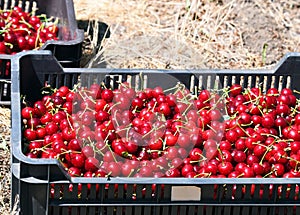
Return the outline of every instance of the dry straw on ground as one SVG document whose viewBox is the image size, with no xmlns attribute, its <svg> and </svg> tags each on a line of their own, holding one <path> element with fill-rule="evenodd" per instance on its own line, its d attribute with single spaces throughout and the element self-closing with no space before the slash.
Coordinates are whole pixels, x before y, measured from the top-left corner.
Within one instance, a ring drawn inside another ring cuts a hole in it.
<svg viewBox="0 0 300 215">
<path fill-rule="evenodd" d="M 203 0 L 170 1 L 164 0 L 159 1 L 121 0 L 85 1 L 75 0 L 75 5 L 79 9 L 77 15 L 78 19 L 99 19 L 109 25 L 112 33 L 110 38 L 104 41 L 102 51 L 98 52 L 98 56 L 93 58 L 93 66 L 97 66 L 97 62 L 105 60 L 109 67 L 120 68 L 181 68 L 185 69 L 192 68 L 257 68 L 275 64 L 286 52 L 294 52 L 299 50 L 300 36 L 300 21 L 299 12 L 300 2 L 284 0 L 285 1 L 257 0 L 248 1 L 242 0 L 221 1 Z"/>
<path fill-rule="evenodd" d="M 10 204 L 10 109 L 0 107 L 0 188 L 1 192 L 0 197 L 0 214 L 9 214 Z"/>
</svg>

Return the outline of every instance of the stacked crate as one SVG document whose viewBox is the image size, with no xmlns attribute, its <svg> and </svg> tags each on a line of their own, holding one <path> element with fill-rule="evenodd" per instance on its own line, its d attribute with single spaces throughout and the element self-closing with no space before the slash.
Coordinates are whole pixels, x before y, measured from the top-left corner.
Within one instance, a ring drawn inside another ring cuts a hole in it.
<svg viewBox="0 0 300 215">
<path fill-rule="evenodd" d="M 274 214 L 281 215 L 300 214 L 300 199 L 296 190 L 300 183 L 299 179 L 295 178 L 136 178 L 118 177 L 98 178 L 70 177 L 57 159 L 33 159 L 25 156 L 23 152 L 24 144 L 22 136 L 21 106 L 20 95 L 27 95 L 27 100 L 33 102 L 42 97 L 40 90 L 46 83 L 55 88 L 65 85 L 70 88 L 79 82 L 84 86 L 89 86 L 95 82 L 103 82 L 109 87 L 113 88 L 118 85 L 117 81 L 130 81 L 135 87 L 142 83 L 150 87 L 160 86 L 169 87 L 167 82 L 161 78 L 162 72 L 185 84 L 188 89 L 201 88 L 213 88 L 216 81 L 224 87 L 237 83 L 241 84 L 244 88 L 251 87 L 257 87 L 263 81 L 265 90 L 274 87 L 281 89 L 285 87 L 300 91 L 299 79 L 300 55 L 296 53 L 287 54 L 273 70 L 194 70 L 190 71 L 176 70 L 124 70 L 120 69 L 112 70 L 95 68 L 91 69 L 83 68 L 63 68 L 59 62 L 48 52 L 29 52 L 16 55 L 12 62 L 12 133 L 11 137 L 12 149 L 12 199 L 19 194 L 19 204 L 22 214 L 51 214 L 55 215 L 62 214 L 80 215 L 95 214 L 107 215 L 118 214 L 138 215 L 143 214 L 171 215 L 178 214 L 182 215 L 191 214 L 218 215 L 216 214 L 241 215 L 251 214 L 255 215 Z M 269 191 L 272 184 L 273 189 Z"/>
<path fill-rule="evenodd" d="M 63 67 L 79 67 L 82 54 L 82 44 L 84 40 L 84 31 L 79 29 L 78 30 L 75 14 L 74 5 L 72 0 L 29 0 L 23 0 L 17 1 L 5 0 L 0 2 L 0 9 L 5 10 L 10 9 L 15 6 L 19 6 L 25 11 L 35 13 L 35 15 L 39 15 L 43 14 L 48 17 L 52 17 L 58 20 L 59 36 L 57 41 L 47 41 L 39 50 L 50 50 Z M 0 54 L 0 105 L 10 105 L 11 81 L 11 64 L 12 56 L 8 55 Z"/>
</svg>

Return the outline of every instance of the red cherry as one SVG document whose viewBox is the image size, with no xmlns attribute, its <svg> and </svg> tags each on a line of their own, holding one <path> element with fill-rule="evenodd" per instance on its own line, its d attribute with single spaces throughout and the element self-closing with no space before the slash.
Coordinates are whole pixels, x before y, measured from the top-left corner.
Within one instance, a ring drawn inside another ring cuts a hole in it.
<svg viewBox="0 0 300 215">
<path fill-rule="evenodd" d="M 231 97 L 232 96 L 234 97 L 240 94 L 241 94 L 242 90 L 242 89 L 241 85 L 237 84 L 233 84 L 229 89 L 229 93 Z"/>
<path fill-rule="evenodd" d="M 193 161 L 199 161 L 203 158 L 203 154 L 202 150 L 198 148 L 195 148 L 191 150 L 189 154 L 190 159 Z"/>
<path fill-rule="evenodd" d="M 243 177 L 247 178 L 254 177 L 254 173 L 255 175 L 253 168 L 248 166 L 247 166 L 243 169 L 242 173 Z"/>
<path fill-rule="evenodd" d="M 235 152 L 234 150 L 233 156 L 233 160 L 238 163 L 244 162 L 246 159 L 246 153 L 244 151 L 240 151 L 236 150 Z"/>
<path fill-rule="evenodd" d="M 21 114 L 22 118 L 26 119 L 30 119 L 30 118 L 34 117 L 35 112 L 34 109 L 35 108 L 30 107 L 26 107 L 22 109 Z"/>
<path fill-rule="evenodd" d="M 274 171 L 275 176 L 279 177 L 283 175 L 285 171 L 284 165 L 280 163 L 277 163 L 273 165 L 272 168 L 273 173 Z"/>
<path fill-rule="evenodd" d="M 87 158 L 86 159 L 84 165 L 84 169 L 87 171 L 95 172 L 99 167 L 99 160 L 94 157 L 89 157 Z"/>
<path fill-rule="evenodd" d="M 104 89 L 101 93 L 101 98 L 105 100 L 107 102 L 111 102 L 113 100 L 114 94 L 112 90 L 108 89 Z"/>
<path fill-rule="evenodd" d="M 36 131 L 28 128 L 29 129 L 25 129 L 24 133 L 24 137 L 29 141 L 31 141 L 35 140 L 37 136 Z"/>
<path fill-rule="evenodd" d="M 71 153 L 70 158 L 71 156 L 71 162 L 73 166 L 79 168 L 79 169 L 83 167 L 85 162 L 86 157 L 82 154 L 78 153 Z"/>
<path fill-rule="evenodd" d="M 165 173 L 165 176 L 168 177 L 173 177 L 171 178 L 178 177 L 180 176 L 180 171 L 176 168 L 170 168 L 172 169 L 168 169 Z"/>
<path fill-rule="evenodd" d="M 226 132 L 225 135 L 226 140 L 231 141 L 229 142 L 233 143 L 238 140 L 239 137 L 237 132 L 234 130 L 230 130 Z"/>
<path fill-rule="evenodd" d="M 272 128 L 274 126 L 275 122 L 274 118 L 270 116 L 266 116 L 262 118 L 262 126 L 266 128 Z"/>
<path fill-rule="evenodd" d="M 218 166 L 218 170 L 220 173 L 221 174 L 226 176 L 232 172 L 233 168 L 233 167 L 231 162 L 224 161 L 226 162 L 221 162 Z"/>
<path fill-rule="evenodd" d="M 75 167 L 70 167 L 68 170 L 68 174 L 72 177 L 77 177 L 81 176 L 81 172 L 79 168 Z"/>
<path fill-rule="evenodd" d="M 207 102 L 210 97 L 210 92 L 209 91 L 204 89 L 205 90 L 201 90 L 198 96 L 198 99 L 205 102 L 206 100 Z"/>
</svg>

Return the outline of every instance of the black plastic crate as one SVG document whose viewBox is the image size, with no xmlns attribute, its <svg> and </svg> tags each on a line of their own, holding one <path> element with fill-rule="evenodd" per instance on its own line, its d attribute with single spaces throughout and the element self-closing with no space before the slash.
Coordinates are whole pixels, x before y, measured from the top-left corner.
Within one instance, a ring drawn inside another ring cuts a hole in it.
<svg viewBox="0 0 300 215">
<path fill-rule="evenodd" d="M 36 15 L 44 14 L 48 17 L 58 18 L 59 20 L 58 26 L 59 30 L 59 34 L 58 36 L 59 40 L 55 41 L 47 41 L 39 50 L 50 50 L 63 67 L 79 67 L 82 55 L 82 44 L 84 40 L 84 30 L 78 29 L 76 20 L 75 15 L 74 5 L 72 0 L 25 0 L 18 0 L 14 1 L 8 0 L 0 1 L 0 9 L 9 9 L 14 6 L 19 6 L 23 8 L 23 10 L 30 12 L 35 12 Z M 0 105 L 10 105 L 10 66 L 11 56 L 9 55 L 4 55 L 0 54 L 0 58 L 1 62 L 0 67 Z M 6 68 L 8 68 L 9 72 L 5 72 Z"/>
<path fill-rule="evenodd" d="M 272 214 L 281 215 L 300 214 L 300 203 L 299 192 L 300 180 L 296 178 L 199 178 L 192 179 L 186 178 L 129 178 L 121 177 L 99 178 L 86 178 L 80 177 L 72 178 L 68 176 L 58 161 L 54 159 L 32 159 L 25 156 L 22 151 L 23 146 L 21 126 L 21 108 L 20 95 L 26 95 L 28 101 L 34 101 L 41 98 L 40 89 L 47 83 L 54 87 L 58 87 L 62 85 L 72 86 L 79 81 L 84 85 L 92 84 L 95 80 L 102 81 L 108 86 L 117 87 L 116 81 L 129 81 L 136 87 L 146 83 L 148 87 L 161 86 L 167 88 L 173 85 L 179 80 L 189 88 L 214 88 L 217 82 L 222 88 L 238 82 L 244 87 L 254 87 L 262 83 L 262 88 L 267 89 L 272 86 L 279 88 L 288 87 L 294 90 L 300 90 L 300 53 L 288 53 L 273 70 L 193 70 L 189 71 L 179 70 L 133 70 L 79 69 L 62 68 L 52 55 L 47 52 L 29 52 L 16 55 L 12 67 L 12 132 L 11 136 L 12 152 L 12 205 L 15 196 L 19 194 L 19 206 L 22 214 L 70 214 L 74 215 L 99 214 L 103 215 L 120 214 L 141 214 L 176 215 L 196 214 L 213 215 L 221 214 L 236 215 L 259 215 Z M 72 185 L 72 190 L 68 189 Z M 181 195 L 185 193 L 189 195 Z"/>
<path fill-rule="evenodd" d="M 3 105 L 10 105 L 11 93 L 11 84 L 10 73 L 7 71 L 10 71 L 10 67 L 11 61 L 12 56 L 8 55 L 0 55 L 0 104 Z"/>
</svg>

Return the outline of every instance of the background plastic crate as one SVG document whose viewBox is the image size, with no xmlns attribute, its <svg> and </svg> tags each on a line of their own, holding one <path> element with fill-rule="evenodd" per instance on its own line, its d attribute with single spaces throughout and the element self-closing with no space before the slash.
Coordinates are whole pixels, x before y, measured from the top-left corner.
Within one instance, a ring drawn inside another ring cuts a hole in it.
<svg viewBox="0 0 300 215">
<path fill-rule="evenodd" d="M 273 86 L 279 88 L 287 87 L 300 91 L 300 53 L 292 53 L 285 56 L 274 70 L 199 70 L 189 71 L 175 70 L 169 71 L 147 70 L 119 70 L 62 68 L 49 52 L 29 52 L 15 55 L 12 67 L 12 132 L 11 136 L 12 152 L 12 205 L 15 195 L 19 194 L 19 203 L 21 214 L 51 214 L 55 215 L 62 214 L 82 215 L 93 214 L 116 214 L 137 215 L 141 214 L 176 215 L 196 214 L 213 215 L 221 214 L 230 215 L 248 214 L 257 215 L 274 214 L 281 215 L 300 214 L 300 199 L 299 192 L 300 180 L 296 178 L 239 178 L 231 179 L 197 178 L 193 179 L 183 178 L 126 178 L 122 177 L 100 178 L 70 178 L 56 159 L 30 159 L 22 153 L 21 109 L 20 96 L 27 95 L 27 99 L 33 102 L 41 97 L 39 91 L 46 82 L 56 88 L 62 85 L 73 86 L 79 79 L 81 83 L 88 86 L 96 80 L 105 82 L 106 86 L 117 87 L 116 80 L 129 80 L 138 87 L 140 83 L 146 83 L 149 88 L 166 83 L 160 77 L 167 74 L 181 81 L 188 87 L 213 88 L 216 79 L 224 87 L 236 83 L 240 83 L 245 87 L 251 87 L 258 86 L 259 82 L 263 82 L 263 88 L 267 89 Z M 72 191 L 68 190 L 71 183 L 73 187 Z M 174 84 L 170 80 L 170 87 Z M 152 190 L 153 184 L 157 186 Z M 269 189 L 271 184 L 274 189 Z M 53 188 L 53 194 L 49 191 Z M 136 200 L 132 199 L 135 194 Z M 189 195 L 178 195 L 184 193 Z M 140 80 L 141 76 L 144 82 Z M 163 86 L 168 88 L 167 84 Z"/>
<path fill-rule="evenodd" d="M 47 41 L 39 50 L 50 50 L 63 67 L 79 67 L 82 54 L 82 45 L 84 38 L 84 30 L 78 29 L 76 20 L 75 15 L 74 5 L 72 0 L 17 0 L 13 1 L 9 0 L 2 0 L 0 3 L 0 9 L 9 9 L 12 7 L 17 5 L 21 7 L 26 11 L 31 12 L 36 10 L 35 15 L 44 14 L 48 17 L 52 17 L 60 19 L 58 24 L 59 30 L 58 41 Z M 0 65 L 0 105 L 10 105 L 10 72 L 6 73 L 5 70 L 7 66 L 7 62 L 11 61 L 11 55 L 4 55 L 0 54 L 0 60 L 2 61 Z"/>
</svg>

